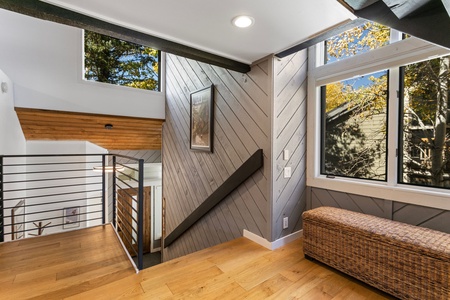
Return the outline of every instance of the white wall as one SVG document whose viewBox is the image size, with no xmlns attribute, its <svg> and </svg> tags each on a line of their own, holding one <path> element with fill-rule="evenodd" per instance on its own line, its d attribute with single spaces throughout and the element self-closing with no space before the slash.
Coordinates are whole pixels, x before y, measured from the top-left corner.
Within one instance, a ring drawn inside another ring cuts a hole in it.
<svg viewBox="0 0 450 300">
<path fill-rule="evenodd" d="M 7 87 L 7 91 L 5 92 L 0 91 L 0 155 L 10 155 L 25 154 L 26 148 L 25 139 L 17 116 L 14 110 L 13 83 L 4 72 L 0 68 L 0 83 L 6 83 Z"/>
<path fill-rule="evenodd" d="M 165 95 L 161 93 L 86 81 L 82 79 L 82 30 L 55 23 L 37 19 L 0 9 L 0 36 L 1 40 L 0 55 L 0 68 L 6 72 L 14 83 L 15 101 L 15 107 L 24 107 L 68 111 L 165 119 Z"/>
<path fill-rule="evenodd" d="M 101 156 L 94 158 L 82 156 L 54 157 L 50 158 L 40 157 L 27 157 L 27 180 L 31 180 L 27 185 L 28 190 L 26 196 L 27 214 L 26 221 L 40 220 L 44 219 L 43 224 L 51 222 L 50 226 L 56 226 L 44 230 L 44 234 L 58 232 L 64 229 L 62 225 L 64 219 L 63 212 L 65 208 L 72 207 L 79 207 L 82 214 L 100 210 L 101 206 L 89 207 L 85 206 L 94 203 L 99 203 L 101 198 L 101 178 L 85 178 L 85 176 L 102 175 L 91 170 L 94 165 L 101 165 Z M 107 153 L 106 149 L 101 148 L 90 143 L 73 141 L 68 142 L 58 141 L 29 141 L 27 144 L 27 155 L 40 154 L 82 154 Z M 91 213 L 88 215 L 80 215 L 81 222 L 79 226 L 73 227 L 75 229 L 101 224 L 103 220 L 90 221 L 84 222 L 86 219 L 101 218 L 101 213 Z M 71 164 L 41 165 L 31 165 L 38 163 L 54 163 L 71 162 Z M 49 173 L 34 173 L 32 172 L 45 171 L 68 170 L 72 171 L 68 171 Z M 33 223 L 28 223 L 26 229 L 35 229 Z M 46 181 L 31 181 L 37 179 L 53 179 Z M 43 186 L 53 187 L 49 189 L 42 189 Z M 82 177 L 73 179 L 64 179 L 70 177 Z M 43 210 L 48 211 L 44 213 L 36 213 Z M 36 234 L 36 230 L 30 232 Z M 38 188 L 34 190 L 31 188 Z"/>
<path fill-rule="evenodd" d="M 13 96 L 13 84 L 9 77 L 0 69 L 0 84 L 5 82 L 7 91 L 0 91 L 0 155 L 21 155 L 26 153 L 26 144 L 24 136 L 22 132 L 21 127 L 14 109 Z M 5 234 L 11 233 L 11 208 L 15 206 L 26 193 L 19 190 L 25 188 L 25 183 L 4 183 L 4 196 L 14 200 L 4 201 L 5 228 Z M 23 181 L 25 176 L 22 174 L 4 175 L 4 181 L 8 182 L 13 181 Z M 4 158 L 4 164 L 23 164 L 26 160 L 23 158 Z M 23 172 L 23 168 L 19 166 L 10 166 L 3 169 L 3 173 L 18 173 Z M 10 240 L 11 236 L 6 234 L 5 240 Z"/>
</svg>

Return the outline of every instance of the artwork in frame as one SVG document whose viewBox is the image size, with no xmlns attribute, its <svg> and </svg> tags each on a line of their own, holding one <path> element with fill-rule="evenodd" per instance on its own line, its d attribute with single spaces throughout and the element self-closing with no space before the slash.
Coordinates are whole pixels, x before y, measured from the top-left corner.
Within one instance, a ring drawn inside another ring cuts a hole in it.
<svg viewBox="0 0 450 300">
<path fill-rule="evenodd" d="M 69 207 L 63 209 L 63 215 L 64 213 L 63 222 L 63 229 L 75 228 L 80 226 L 79 218 L 80 214 L 80 207 Z"/>
<path fill-rule="evenodd" d="M 213 152 L 213 134 L 214 112 L 214 85 L 195 91 L 190 94 L 190 149 L 211 152 Z"/>
</svg>

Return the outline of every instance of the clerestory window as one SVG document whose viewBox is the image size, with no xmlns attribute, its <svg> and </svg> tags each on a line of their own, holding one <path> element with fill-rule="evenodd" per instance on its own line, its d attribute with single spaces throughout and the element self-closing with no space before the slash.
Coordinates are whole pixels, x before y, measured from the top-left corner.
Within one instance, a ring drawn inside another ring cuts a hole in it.
<svg viewBox="0 0 450 300">
<path fill-rule="evenodd" d="M 84 78 L 88 80 L 141 89 L 155 91 L 160 91 L 160 51 L 151 48 L 121 40 L 90 31 L 84 30 Z"/>
</svg>

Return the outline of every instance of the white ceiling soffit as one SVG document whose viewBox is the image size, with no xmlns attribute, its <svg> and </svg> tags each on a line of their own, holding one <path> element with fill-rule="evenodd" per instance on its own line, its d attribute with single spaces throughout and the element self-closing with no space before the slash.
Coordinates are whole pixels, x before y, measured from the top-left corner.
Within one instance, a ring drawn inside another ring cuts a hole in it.
<svg viewBox="0 0 450 300">
<path fill-rule="evenodd" d="M 276 1 L 262 0 L 228 0 L 224 1 L 202 0 L 150 0 L 146 1 L 140 0 L 121 1 L 117 0 L 45 0 L 44 2 L 58 6 L 111 23 L 221 56 L 244 63 L 250 64 L 268 55 L 280 52 L 302 42 L 315 35 L 355 17 L 336 0 L 280 0 Z M 237 15 L 250 15 L 255 21 L 251 27 L 244 29 L 235 28 L 230 21 Z"/>
</svg>

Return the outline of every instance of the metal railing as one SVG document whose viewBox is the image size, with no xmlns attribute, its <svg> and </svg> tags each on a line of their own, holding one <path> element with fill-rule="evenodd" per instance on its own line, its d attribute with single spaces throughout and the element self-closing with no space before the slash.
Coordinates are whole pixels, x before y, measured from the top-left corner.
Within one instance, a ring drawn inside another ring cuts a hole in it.
<svg viewBox="0 0 450 300">
<path fill-rule="evenodd" d="M 95 226 L 111 222 L 115 228 L 131 256 L 137 256 L 137 269 L 143 269 L 143 170 L 144 166 L 143 161 L 130 157 L 108 154 L 44 154 L 42 155 L 8 155 L 0 156 L 0 242 Z M 123 159 L 136 162 L 136 166 L 122 163 Z M 125 201 L 123 196 L 132 192 L 135 194 Z M 131 209 L 123 209 L 127 205 Z"/>
<path fill-rule="evenodd" d="M 121 155 L 112 156 L 112 165 L 115 166 L 114 171 L 114 175 L 112 178 L 114 192 L 113 195 L 113 223 L 126 248 L 129 252 L 131 256 L 137 256 L 137 266 L 139 270 L 143 269 L 143 247 L 144 243 L 143 239 L 144 233 L 144 163 L 143 159 L 137 159 Z M 120 162 L 120 159 L 136 160 L 137 165 L 124 164 Z"/>
</svg>

